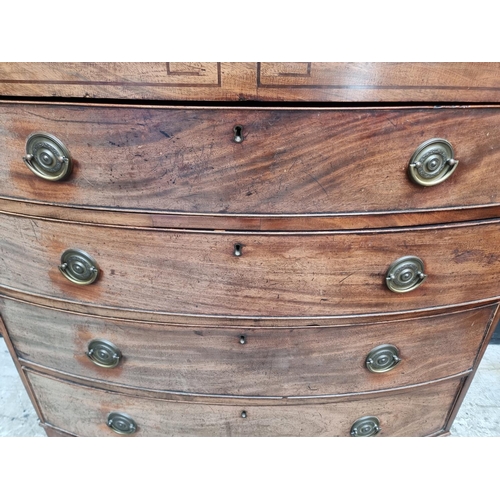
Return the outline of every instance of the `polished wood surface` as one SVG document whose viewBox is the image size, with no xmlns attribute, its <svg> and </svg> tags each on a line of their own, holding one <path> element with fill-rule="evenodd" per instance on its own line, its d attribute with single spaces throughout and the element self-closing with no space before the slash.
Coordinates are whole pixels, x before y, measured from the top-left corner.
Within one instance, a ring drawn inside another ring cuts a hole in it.
<svg viewBox="0 0 500 500">
<path fill-rule="evenodd" d="M 230 62 L 82 63 L 12 63 L 0 63 L 0 95 L 17 96 L 89 98 L 219 101 L 237 102 L 254 101 L 380 102 L 385 101 L 407 102 L 426 101 L 498 102 L 500 86 L 500 63 L 394 63 L 276 62 L 254 62 L 238 63 Z"/>
<path fill-rule="evenodd" d="M 0 285 L 0 296 L 7 299 L 27 304 L 51 309 L 62 312 L 68 312 L 90 316 L 97 316 L 104 319 L 123 320 L 134 323 L 148 323 L 166 325 L 198 327 L 204 326 L 211 327 L 215 324 L 219 327 L 238 328 L 261 328 L 332 327 L 366 324 L 381 321 L 397 321 L 402 313 L 396 312 L 355 315 L 318 316 L 314 317 L 302 316 L 290 316 L 270 317 L 266 316 L 246 317 L 226 315 L 215 316 L 209 315 L 182 315 L 160 311 L 142 311 L 135 309 L 122 309 L 64 299 L 57 299 L 39 295 L 24 291 L 19 291 Z M 465 305 L 447 305 L 440 307 L 431 307 L 405 312 L 405 317 L 409 319 L 418 318 L 439 314 L 443 312 L 450 313 L 459 312 L 465 307 L 470 307 L 497 304 L 499 299 L 492 299 L 471 301 Z"/>
<path fill-rule="evenodd" d="M 381 426 L 380 436 L 424 436 L 438 432 L 446 426 L 448 410 L 452 405 L 462 384 L 462 379 L 453 379 L 400 393 L 382 394 L 370 399 L 345 401 L 332 404 L 327 403 L 281 406 L 253 406 L 248 409 L 242 405 L 201 404 L 159 401 L 154 399 L 136 398 L 67 383 L 28 371 L 27 375 L 35 391 L 46 423 L 76 435 L 117 436 L 106 424 L 108 413 L 117 411 L 127 414 L 135 420 L 139 430 L 131 436 L 141 437 L 156 436 L 349 436 L 352 424 L 360 417 L 368 415 L 378 416 Z M 246 418 L 240 417 L 244 410 L 247 414 Z"/>
<path fill-rule="evenodd" d="M 101 318 L 64 313 L 2 299 L 0 303 L 4 322 L 22 363 L 28 362 L 69 374 L 108 383 L 164 391 L 205 394 L 261 397 L 314 396 L 373 391 L 426 382 L 464 372 L 472 368 L 496 305 L 455 313 L 436 315 L 424 318 L 350 326 L 319 328 L 305 328 L 255 329 L 212 327 L 199 328 L 105 320 Z M 370 373 L 365 366 L 366 357 L 373 348 L 383 344 L 392 344 L 399 348 L 401 361 L 390 373 Z M 103 339 L 111 342 L 121 350 L 123 358 L 115 369 L 97 367 L 86 355 L 88 344 L 92 339 Z M 245 344 L 239 343 L 243 335 Z"/>
<path fill-rule="evenodd" d="M 320 216 L 312 214 L 301 216 L 249 216 L 220 214 L 216 216 L 187 214 L 163 214 L 143 212 L 133 212 L 122 210 L 90 210 L 83 208 L 55 206 L 49 203 L 15 201 L 10 199 L 0 198 L 0 213 L 29 216 L 33 219 L 49 219 L 88 223 L 109 226 L 192 229 L 245 231 L 319 231 L 361 229 L 414 226 L 425 224 L 447 223 L 451 221 L 460 222 L 483 219 L 500 218 L 500 206 L 494 205 L 482 208 L 442 210 L 428 210 L 421 212 L 366 215 L 361 214 Z"/>
<path fill-rule="evenodd" d="M 500 63 L 222 63 L 0 63 L 0 329 L 48 436 L 117 436 L 105 425 L 110 411 L 126 412 L 138 422 L 137 436 L 349 436 L 353 421 L 368 414 L 381 418 L 381 436 L 434 436 L 447 434 L 499 318 L 500 220 L 499 176 Z M 55 135 L 68 147 L 74 164 L 73 174 L 61 183 L 40 180 L 22 163 L 28 135 L 41 131 Z M 449 179 L 435 187 L 422 187 L 409 180 L 408 163 L 416 148 L 431 137 L 449 140 L 459 165 Z M 384 280 L 390 264 L 406 254 L 422 258 L 428 279 L 414 291 L 402 295 L 389 291 Z M 100 267 L 98 281 L 86 287 L 69 283 L 58 270 L 61 254 L 72 247 L 93 255 Z M 85 354 L 91 339 L 110 340 L 122 350 L 123 358 L 116 369 L 97 368 Z M 384 343 L 397 346 L 402 361 L 389 373 L 371 374 L 364 365 L 369 350 Z M 240 125 L 243 141 L 234 141 L 234 127 Z"/>
<path fill-rule="evenodd" d="M 275 216 L 310 214 L 317 216 L 359 216 L 391 214 L 405 222 L 405 214 L 420 213 L 419 223 L 431 223 L 434 219 L 433 210 L 451 210 L 495 207 L 500 210 L 500 179 L 496 170 L 500 157 L 500 107 L 463 108 L 377 109 L 231 109 L 77 106 L 3 103 L 0 107 L 0 146 L 3 167 L 0 171 L 0 197 L 23 202 L 34 201 L 62 207 L 79 207 L 178 215 L 247 215 L 255 217 L 254 229 L 263 229 L 262 224 L 279 229 Z M 72 176 L 64 182 L 50 182 L 36 177 L 22 162 L 27 137 L 38 130 L 57 136 L 67 147 L 75 164 Z M 437 186 L 423 187 L 411 181 L 408 174 L 409 161 L 418 146 L 430 138 L 444 138 L 453 145 L 459 165 L 450 178 Z M 239 123 L 243 128 L 244 142 L 235 144 L 233 129 Z M 204 223 L 216 227 L 214 219 Z M 162 220 L 154 214 L 153 224 Z"/>
<path fill-rule="evenodd" d="M 306 317 L 401 312 L 488 299 L 500 296 L 500 285 L 496 276 L 500 271 L 499 221 L 411 229 L 328 233 L 287 233 L 281 234 L 192 232 L 128 229 L 42 221 L 4 215 L 0 217 L 0 230 L 4 236 L 0 242 L 0 250 L 4 256 L 1 282 L 4 287 L 39 295 L 110 307 L 191 315 L 281 317 Z M 391 292 L 384 282 L 390 263 L 406 255 L 416 255 L 424 261 L 427 279 L 418 289 L 403 294 Z M 101 270 L 97 282 L 87 286 L 76 285 L 67 280 L 58 269 L 62 252 L 73 248 L 83 250 L 95 258 Z M 234 257 L 234 244 L 241 244 L 242 256 Z"/>
</svg>

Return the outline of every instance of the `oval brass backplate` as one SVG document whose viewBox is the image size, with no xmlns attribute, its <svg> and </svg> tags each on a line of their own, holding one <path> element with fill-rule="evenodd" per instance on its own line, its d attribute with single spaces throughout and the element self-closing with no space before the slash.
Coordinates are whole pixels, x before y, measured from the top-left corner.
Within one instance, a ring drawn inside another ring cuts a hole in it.
<svg viewBox="0 0 500 500">
<path fill-rule="evenodd" d="M 369 437 L 374 436 L 380 432 L 380 420 L 376 417 L 370 416 L 366 416 L 360 418 L 355 421 L 351 428 L 350 434 L 354 437 Z"/>
<path fill-rule="evenodd" d="M 44 132 L 36 132 L 29 136 L 26 143 L 26 154 L 23 158 L 24 162 L 29 169 L 38 176 L 46 180 L 53 181 L 59 181 L 64 179 L 70 175 L 72 171 L 72 161 L 68 150 L 64 144 L 58 138 L 51 134 Z"/>
<path fill-rule="evenodd" d="M 99 268 L 95 260 L 88 254 L 82 250 L 72 249 L 68 249 L 62 254 L 59 269 L 64 276 L 70 281 L 79 285 L 87 285 L 92 283 L 97 279 L 99 272 Z"/>
<path fill-rule="evenodd" d="M 134 420 L 128 415 L 123 413 L 117 412 L 111 412 L 107 418 L 107 425 L 115 432 L 119 434 L 125 435 L 129 435 L 135 433 L 137 429 L 137 426 Z"/>
<path fill-rule="evenodd" d="M 110 341 L 96 339 L 89 342 L 87 351 L 87 355 L 92 362 L 98 366 L 106 368 L 113 368 L 118 365 L 122 357 L 121 351 Z"/>
<path fill-rule="evenodd" d="M 399 351 L 394 345 L 385 344 L 376 347 L 370 351 L 365 360 L 365 365 L 368 370 L 373 373 L 384 373 L 391 370 L 400 362 Z"/>
<path fill-rule="evenodd" d="M 424 142 L 416 149 L 409 162 L 409 173 L 412 180 L 418 184 L 424 186 L 431 186 L 439 184 L 448 178 L 455 170 L 459 162 L 454 159 L 454 152 L 450 143 L 444 139 L 435 138 Z"/>
<path fill-rule="evenodd" d="M 424 272 L 424 264 L 422 260 L 415 256 L 405 256 L 398 259 L 391 264 L 386 274 L 386 285 L 391 291 L 399 293 L 405 293 L 413 290 L 420 286 L 427 277 L 427 276 Z"/>
</svg>

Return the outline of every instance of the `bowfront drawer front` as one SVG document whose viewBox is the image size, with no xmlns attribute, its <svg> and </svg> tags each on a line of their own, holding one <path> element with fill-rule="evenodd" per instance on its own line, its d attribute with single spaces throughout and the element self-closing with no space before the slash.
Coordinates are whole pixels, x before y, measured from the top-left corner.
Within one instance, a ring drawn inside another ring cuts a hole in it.
<svg viewBox="0 0 500 500">
<path fill-rule="evenodd" d="M 313 396 L 373 391 L 421 383 L 462 373 L 472 368 L 496 306 L 488 306 L 456 313 L 438 315 L 424 318 L 339 327 L 313 328 L 262 328 L 244 329 L 179 327 L 168 325 L 106 320 L 100 318 L 66 313 L 3 299 L 1 311 L 7 330 L 22 363 L 32 363 L 80 377 L 146 389 L 189 393 L 264 397 Z"/>
<path fill-rule="evenodd" d="M 23 292 L 75 302 L 121 309 L 187 315 L 204 315 L 240 317 L 310 317 L 361 314 L 391 313 L 467 303 L 500 296 L 500 234 L 498 221 L 403 230 L 296 234 L 191 232 L 129 229 L 54 222 L 2 215 L 0 219 L 0 249 L 4 258 L 0 285 Z"/>
<path fill-rule="evenodd" d="M 498 205 L 500 188 L 496 167 L 500 161 L 500 109 L 494 107 L 398 109 L 224 109 L 58 105 L 3 103 L 0 107 L 0 149 L 2 153 L 0 176 L 0 196 L 18 200 L 43 202 L 55 205 L 190 214 L 365 214 Z M 428 145 L 430 139 L 442 140 Z"/>
<path fill-rule="evenodd" d="M 0 63 L 0 94 L 27 98 L 0 98 L 0 329 L 41 420 L 50 435 L 113 436 L 424 436 L 447 433 L 498 319 L 500 299 L 500 143 L 499 64 L 439 63 L 246 63 Z"/>
<path fill-rule="evenodd" d="M 28 372 L 28 379 L 35 392 L 45 423 L 76 435 L 85 436 L 117 436 L 125 434 L 133 436 L 344 436 L 370 434 L 385 436 L 423 436 L 440 432 L 446 424 L 449 411 L 462 384 L 459 378 L 396 394 L 386 394 L 358 400 L 345 400 L 341 402 L 292 405 L 235 405 L 184 403 L 132 397 L 71 384 Z M 360 419 L 371 417 L 369 421 Z"/>
</svg>

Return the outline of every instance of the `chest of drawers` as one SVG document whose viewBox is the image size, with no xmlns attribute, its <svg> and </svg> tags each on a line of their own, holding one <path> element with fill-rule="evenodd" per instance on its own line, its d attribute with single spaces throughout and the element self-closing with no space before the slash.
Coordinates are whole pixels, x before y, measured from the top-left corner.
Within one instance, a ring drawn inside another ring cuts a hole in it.
<svg viewBox="0 0 500 500">
<path fill-rule="evenodd" d="M 496 324 L 500 287 L 500 178 L 495 170 L 500 159 L 499 64 L 196 63 L 56 64 L 1 63 L 0 68 L 0 309 L 2 333 L 47 435 L 110 436 L 426 436 L 447 434 Z"/>
</svg>

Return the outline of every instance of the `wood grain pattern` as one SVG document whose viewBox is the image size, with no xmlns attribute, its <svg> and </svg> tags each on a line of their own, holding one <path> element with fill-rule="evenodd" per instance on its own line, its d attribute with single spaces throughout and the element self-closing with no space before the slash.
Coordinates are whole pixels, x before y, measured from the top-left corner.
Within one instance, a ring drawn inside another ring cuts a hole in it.
<svg viewBox="0 0 500 500">
<path fill-rule="evenodd" d="M 310 327 L 334 327 L 365 324 L 369 324 L 375 321 L 393 322 L 398 320 L 401 313 L 395 312 L 377 313 L 369 315 L 340 315 L 316 317 L 299 317 L 295 316 L 285 317 L 237 317 L 226 315 L 213 316 L 209 315 L 181 315 L 160 311 L 143 311 L 135 309 L 118 309 L 100 305 L 84 303 L 65 299 L 57 299 L 5 287 L 0 284 L 0 299 L 9 299 L 23 304 L 32 305 L 62 312 L 69 312 L 80 315 L 115 320 L 121 320 L 133 323 L 148 323 L 169 326 L 210 327 L 227 327 L 233 329 L 283 328 Z M 460 312 L 465 305 L 451 305 L 437 307 L 431 307 L 405 312 L 405 317 L 409 319 L 426 317 L 438 314 Z M 471 301 L 467 303 L 466 307 L 471 307 L 498 304 L 498 299 L 492 299 Z"/>
<path fill-rule="evenodd" d="M 86 98 L 228 101 L 316 101 L 320 102 L 379 101 L 440 101 L 499 102 L 500 68 L 499 63 L 379 63 L 289 62 L 239 63 L 231 62 L 121 63 L 0 63 L 0 94 L 16 96 L 54 96 Z"/>
<path fill-rule="evenodd" d="M 499 221 L 411 229 L 328 233 L 214 233 L 126 229 L 43 221 L 5 215 L 0 217 L 2 264 L 0 281 L 3 286 L 26 292 L 95 305 L 146 311 L 163 311 L 177 314 L 246 317 L 307 317 L 401 312 L 488 299 L 500 296 L 500 285 L 497 278 L 500 268 Z M 409 293 L 400 294 L 389 291 L 385 284 L 385 276 L 391 263 L 404 255 L 416 255 L 425 262 L 425 271 L 429 276 L 422 286 Z M 95 258 L 101 269 L 99 281 L 87 286 L 79 286 L 69 282 L 58 270 L 61 254 L 68 248 L 82 249 Z M 235 243 L 242 246 L 242 257 L 233 256 Z"/>
<path fill-rule="evenodd" d="M 153 390 L 203 394 L 258 397 L 314 396 L 373 391 L 426 382 L 464 372 L 472 368 L 496 306 L 489 306 L 453 314 L 438 315 L 425 318 L 351 326 L 323 328 L 257 329 L 195 328 L 114 321 L 65 313 L 2 299 L 0 310 L 9 334 L 22 363 L 30 362 L 69 374 L 109 383 L 121 384 Z M 398 347 L 402 361 L 390 372 L 379 374 L 370 373 L 364 365 L 367 354 L 376 346 L 389 343 Z M 120 348 L 123 358 L 117 368 L 109 369 L 96 366 L 85 356 L 89 340 L 106 339 Z M 238 342 L 245 335 L 245 345 Z"/>
<path fill-rule="evenodd" d="M 276 407 L 272 406 L 253 406 L 247 410 L 245 406 L 167 402 L 143 398 L 136 398 L 62 382 L 29 371 L 27 375 L 35 390 L 46 423 L 80 436 L 118 436 L 106 426 L 107 415 L 112 411 L 124 412 L 134 418 L 138 426 L 137 437 L 160 436 L 349 436 L 352 423 L 361 416 L 374 415 L 380 419 L 382 429 L 378 436 L 423 436 L 439 432 L 446 424 L 448 412 L 462 383 L 460 378 L 397 394 L 382 395 L 360 401 L 353 400 L 345 402 Z M 242 411 L 247 411 L 247 418 L 241 418 Z"/>
<path fill-rule="evenodd" d="M 173 63 L 0 63 L 0 309 L 0 328 L 48 435 L 116 436 L 105 424 L 109 411 L 126 411 L 138 421 L 138 436 L 172 435 L 247 436 L 348 436 L 353 421 L 366 414 L 381 418 L 382 436 L 447 435 L 498 318 L 500 259 L 500 183 L 497 173 L 500 151 L 500 63 Z M 53 133 L 67 145 L 75 162 L 74 174 L 65 182 L 52 183 L 36 178 L 22 162 L 26 139 L 34 130 Z M 455 173 L 440 186 L 425 189 L 410 182 L 406 171 L 415 147 L 433 136 L 450 140 L 460 163 Z M 390 263 L 405 254 L 423 258 L 428 280 L 411 294 L 393 294 L 383 280 Z M 69 283 L 57 269 L 63 250 L 76 247 L 93 255 L 102 269 L 97 283 L 85 288 Z M 116 370 L 97 368 L 84 355 L 91 338 L 105 338 L 120 346 L 125 358 Z M 363 365 L 369 349 L 385 342 L 399 347 L 402 362 L 388 374 L 370 374 Z M 243 143 L 233 142 L 233 126 L 243 126 Z M 241 244 L 242 256 L 233 256 L 234 244 Z"/>
<path fill-rule="evenodd" d="M 0 108 L 0 197 L 22 201 L 37 201 L 59 206 L 178 214 L 232 214 L 263 215 L 298 214 L 335 215 L 402 214 L 438 209 L 443 210 L 466 207 L 498 207 L 500 187 L 496 167 L 500 160 L 500 108 L 378 109 L 215 109 L 118 107 L 4 104 Z M 66 182 L 50 182 L 38 178 L 22 163 L 26 138 L 35 131 L 44 131 L 55 135 L 66 144 L 75 162 L 74 174 Z M 452 142 L 460 166 L 450 178 L 438 186 L 424 188 L 409 180 L 407 171 L 410 158 L 419 144 L 433 137 L 440 137 Z M 233 141 L 233 126 L 243 125 L 245 140 L 240 145 Z M 419 217 L 425 224 L 425 212 Z"/>
<path fill-rule="evenodd" d="M 53 219 L 63 221 L 70 221 L 112 226 L 124 226 L 156 228 L 203 229 L 213 230 L 254 231 L 318 231 L 360 229 L 413 226 L 424 224 L 434 224 L 496 218 L 500 218 L 500 205 L 471 209 L 431 210 L 420 213 L 390 213 L 386 214 L 325 216 L 312 215 L 300 216 L 241 216 L 220 214 L 216 216 L 205 215 L 165 214 L 111 210 L 91 210 L 80 208 L 56 206 L 46 203 L 24 202 L 0 198 L 0 212 L 15 215 L 25 215 L 35 219 Z"/>
</svg>

